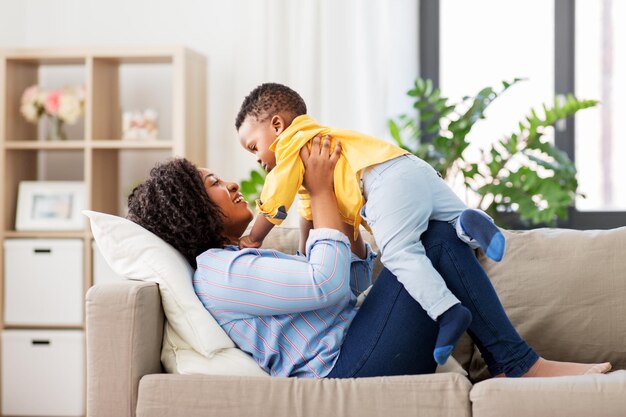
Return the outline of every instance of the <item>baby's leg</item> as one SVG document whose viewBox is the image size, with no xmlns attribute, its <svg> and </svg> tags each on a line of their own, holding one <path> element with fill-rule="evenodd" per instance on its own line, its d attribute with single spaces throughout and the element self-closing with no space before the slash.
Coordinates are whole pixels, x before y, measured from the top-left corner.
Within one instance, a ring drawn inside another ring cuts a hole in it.
<svg viewBox="0 0 626 417">
<path fill-rule="evenodd" d="M 460 199 L 443 179 L 439 177 L 432 167 L 422 160 L 416 159 L 416 163 L 430 180 L 429 188 L 423 197 L 429 197 L 432 202 L 432 212 L 429 220 L 456 222 L 457 234 L 461 240 L 473 249 L 482 247 L 488 257 L 497 261 L 501 260 L 504 253 L 505 245 L 504 235 L 493 222 L 491 218 L 479 210 L 468 209 L 464 202 Z"/>
<path fill-rule="evenodd" d="M 495 261 L 499 261 L 503 258 L 505 251 L 506 240 L 503 234 L 490 217 L 485 213 L 479 210 L 471 209 L 466 209 L 460 215 L 456 223 L 456 228 L 457 234 L 461 240 L 468 244 L 475 249 L 477 245 L 482 248 L 487 257 Z"/>
<path fill-rule="evenodd" d="M 471 314 L 447 288 L 444 281 L 426 256 L 420 237 L 426 229 L 433 208 L 432 193 L 432 182 L 439 179 L 431 168 L 424 168 L 410 158 L 400 158 L 371 169 L 364 179 L 364 185 L 367 202 L 364 211 L 364 217 L 370 226 L 377 244 L 382 254 L 382 262 L 397 278 L 404 286 L 409 294 L 422 306 L 429 316 L 439 324 L 439 331 L 435 350 L 433 354 L 438 363 L 444 363 L 460 337 L 471 323 Z"/>
<path fill-rule="evenodd" d="M 439 325 L 439 330 L 434 351 L 434 357 L 436 362 L 441 365 L 445 363 L 452 352 L 459 339 L 468 328 L 472 320 L 472 316 L 470 311 L 459 302 L 447 310 L 436 320 Z"/>
</svg>

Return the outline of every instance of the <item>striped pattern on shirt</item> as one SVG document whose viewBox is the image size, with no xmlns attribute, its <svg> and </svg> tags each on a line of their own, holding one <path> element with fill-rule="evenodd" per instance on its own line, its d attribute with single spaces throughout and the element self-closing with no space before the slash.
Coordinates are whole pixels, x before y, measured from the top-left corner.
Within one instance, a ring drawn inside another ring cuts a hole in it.
<svg viewBox="0 0 626 417">
<path fill-rule="evenodd" d="M 269 249 L 241 249 L 232 246 L 221 249 L 210 249 L 196 258 L 198 266 L 193 279 L 194 288 L 202 303 L 236 344 L 255 359 L 259 365 L 273 376 L 323 377 L 330 372 L 338 356 L 343 339 L 357 311 L 355 288 L 365 289 L 371 281 L 371 268 L 374 255 L 369 247 L 365 261 L 351 255 L 349 242 L 345 235 L 333 229 L 313 229 L 307 242 L 307 257 L 289 255 Z"/>
</svg>

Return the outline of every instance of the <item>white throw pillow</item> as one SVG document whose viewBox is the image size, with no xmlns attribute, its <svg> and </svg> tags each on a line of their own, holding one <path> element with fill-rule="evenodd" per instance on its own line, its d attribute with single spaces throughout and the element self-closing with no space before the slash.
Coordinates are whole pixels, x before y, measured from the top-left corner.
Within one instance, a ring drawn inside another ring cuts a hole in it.
<svg viewBox="0 0 626 417">
<path fill-rule="evenodd" d="M 252 360 L 252 363 L 249 355 L 237 348 L 222 349 L 217 351 L 210 359 L 198 353 L 172 329 L 171 325 L 166 321 L 164 331 L 163 344 L 161 354 L 161 361 L 166 371 L 170 373 L 192 375 L 190 374 L 212 375 L 257 376 L 268 376 L 268 374 Z"/>
<path fill-rule="evenodd" d="M 113 270 L 119 275 L 128 279 L 153 282 L 158 283 L 167 322 L 164 340 L 174 332 L 175 336 L 170 337 L 170 347 L 181 347 L 186 353 L 174 362 L 168 361 L 165 369 L 170 372 L 180 373 L 184 370 L 190 371 L 185 373 L 209 373 L 239 375 L 267 375 L 251 357 L 238 349 L 232 341 L 201 303 L 194 291 L 192 284 L 193 270 L 184 257 L 175 249 L 157 236 L 133 222 L 124 218 L 93 211 L 86 210 L 82 212 L 90 219 L 92 232 L 103 256 Z M 204 357 L 204 366 L 197 372 L 191 372 L 192 366 L 180 363 L 193 350 L 199 356 Z M 179 349 L 172 349 L 175 354 Z"/>
</svg>

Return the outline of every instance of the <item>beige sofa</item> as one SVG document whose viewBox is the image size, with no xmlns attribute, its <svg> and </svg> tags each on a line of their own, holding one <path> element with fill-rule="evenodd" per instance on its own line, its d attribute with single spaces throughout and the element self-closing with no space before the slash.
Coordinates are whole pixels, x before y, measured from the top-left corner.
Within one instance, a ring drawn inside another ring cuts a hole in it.
<svg viewBox="0 0 626 417">
<path fill-rule="evenodd" d="M 508 245 L 505 260 L 497 265 L 481 258 L 511 319 L 521 333 L 542 356 L 552 359 L 578 361 L 611 361 L 616 371 L 608 375 L 525 379 L 487 378 L 485 367 L 469 338 L 465 337 L 455 351 L 455 358 L 469 371 L 469 378 L 457 373 L 441 373 L 430 375 L 334 380 L 163 374 L 160 360 L 164 318 L 157 284 L 129 280 L 90 288 L 86 300 L 88 386 L 87 415 L 91 417 L 162 416 L 361 416 L 477 416 L 626 416 L 626 367 L 626 227 L 608 231 L 578 231 L 551 229 L 507 233 Z M 297 231 L 278 227 L 266 242 L 267 246 L 293 252 L 297 244 Z"/>
</svg>

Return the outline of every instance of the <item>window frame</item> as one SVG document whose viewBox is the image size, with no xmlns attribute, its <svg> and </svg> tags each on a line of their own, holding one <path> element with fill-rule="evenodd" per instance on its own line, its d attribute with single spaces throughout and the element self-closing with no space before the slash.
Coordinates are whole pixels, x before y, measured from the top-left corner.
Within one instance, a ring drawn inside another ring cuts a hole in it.
<svg viewBox="0 0 626 417">
<path fill-rule="evenodd" d="M 575 92 L 575 0 L 555 0 L 555 20 L 554 24 L 555 44 L 555 64 L 554 83 L 556 95 L 564 95 Z M 440 8 L 439 1 L 427 0 L 421 0 L 419 10 L 419 63 L 420 77 L 431 79 L 436 87 L 440 87 Z M 568 209 L 568 219 L 557 222 L 559 227 L 578 229 L 608 229 L 626 225 L 626 211 L 580 211 L 574 206 Z M 555 145 L 566 153 L 571 160 L 575 161 L 575 122 L 574 117 L 570 117 L 563 123 L 559 123 L 555 130 Z"/>
</svg>

